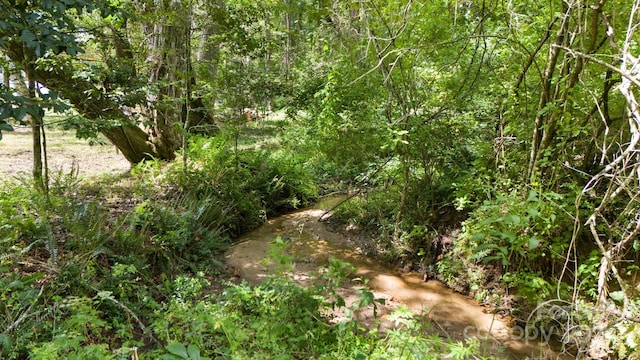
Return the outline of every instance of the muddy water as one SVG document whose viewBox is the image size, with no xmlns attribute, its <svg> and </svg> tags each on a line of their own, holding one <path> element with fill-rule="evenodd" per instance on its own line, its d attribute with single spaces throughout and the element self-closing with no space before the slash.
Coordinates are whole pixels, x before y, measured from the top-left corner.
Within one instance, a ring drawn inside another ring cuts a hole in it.
<svg viewBox="0 0 640 360">
<path fill-rule="evenodd" d="M 387 319 L 387 314 L 403 303 L 416 313 L 426 315 L 433 325 L 433 331 L 454 340 L 461 340 L 476 336 L 480 340 L 484 353 L 511 359 L 545 359 L 566 358 L 532 340 L 521 339 L 520 332 L 510 327 L 507 321 L 491 313 L 484 307 L 449 289 L 439 282 L 433 280 L 425 282 L 419 273 L 403 273 L 381 262 L 359 255 L 343 236 L 329 231 L 325 224 L 318 220 L 334 200 L 316 207 L 286 215 L 269 221 L 257 229 L 245 235 L 226 254 L 227 264 L 241 277 L 252 283 L 258 283 L 270 276 L 275 271 L 263 262 L 269 251 L 269 242 L 280 236 L 290 244 L 288 250 L 294 257 L 293 277 L 301 284 L 306 284 L 331 257 L 351 263 L 357 270 L 353 277 L 368 279 L 368 286 L 377 298 L 385 299 L 385 304 L 377 307 L 378 320 L 382 328 L 390 328 L 395 325 Z M 346 283 L 339 291 L 348 304 L 358 301 L 357 292 L 352 287 L 362 283 Z M 372 306 L 358 313 L 358 318 L 366 327 L 376 324 Z"/>
</svg>

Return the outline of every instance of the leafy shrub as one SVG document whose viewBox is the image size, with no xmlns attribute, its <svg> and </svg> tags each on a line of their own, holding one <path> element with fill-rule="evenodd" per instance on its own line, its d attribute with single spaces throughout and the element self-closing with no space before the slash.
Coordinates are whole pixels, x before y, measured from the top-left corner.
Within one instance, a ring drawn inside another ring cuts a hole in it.
<svg viewBox="0 0 640 360">
<path fill-rule="evenodd" d="M 302 158 L 280 151 L 254 150 L 242 150 L 232 151 L 229 146 L 230 139 L 224 133 L 215 138 L 194 137 L 189 148 L 189 157 L 186 169 L 178 162 L 169 166 L 159 178 L 166 185 L 176 187 L 182 192 L 196 199 L 207 198 L 224 205 L 225 220 L 219 224 L 230 236 L 236 236 L 260 224 L 266 215 L 275 215 L 307 205 L 318 198 L 318 190 L 310 170 L 306 167 Z"/>
<path fill-rule="evenodd" d="M 178 268 L 186 268 L 194 272 L 202 268 L 220 266 L 215 260 L 214 255 L 222 252 L 229 242 L 223 232 L 222 226 L 226 220 L 227 211 L 219 201 L 209 197 L 199 199 L 193 198 L 191 194 L 187 193 L 166 202 L 144 202 L 136 206 L 130 220 L 132 228 L 131 232 L 136 233 L 148 240 L 144 251 L 149 257 L 151 261 L 159 270 L 168 271 Z"/>
<path fill-rule="evenodd" d="M 382 233 L 389 230 L 390 221 L 397 208 L 397 198 L 388 192 L 384 191 L 374 191 L 363 196 L 355 196 L 335 210 L 332 219 L 343 223 L 352 223 L 364 228 Z"/>
<path fill-rule="evenodd" d="M 465 222 L 463 232 L 456 242 L 451 252 L 445 255 L 444 261 L 438 264 L 439 271 L 450 287 L 481 288 L 486 280 L 490 280 L 490 272 L 480 269 L 479 264 L 492 264 L 494 269 L 499 269 L 508 285 L 518 290 L 521 295 L 534 301 L 549 297 L 553 292 L 554 285 L 545 280 L 554 275 L 553 269 L 561 270 L 559 266 L 569 243 L 572 220 L 565 210 L 561 195 L 551 192 L 540 192 L 531 190 L 523 197 L 521 192 L 517 191 L 497 195 L 494 200 L 487 200 L 471 214 L 470 219 Z"/>
</svg>

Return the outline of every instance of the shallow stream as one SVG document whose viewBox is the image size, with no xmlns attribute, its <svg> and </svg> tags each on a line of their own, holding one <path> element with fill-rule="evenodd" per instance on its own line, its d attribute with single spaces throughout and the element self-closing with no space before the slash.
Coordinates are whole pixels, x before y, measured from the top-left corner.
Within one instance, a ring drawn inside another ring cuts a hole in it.
<svg viewBox="0 0 640 360">
<path fill-rule="evenodd" d="M 353 277 L 369 279 L 368 286 L 377 298 L 385 299 L 385 304 L 377 307 L 378 320 L 383 328 L 390 328 L 394 325 L 386 316 L 400 304 L 404 304 L 417 313 L 426 315 L 433 324 L 433 331 L 454 340 L 461 340 L 476 336 L 480 340 L 484 353 L 511 359 L 569 359 L 573 357 L 559 355 L 547 346 L 524 338 L 518 328 L 511 327 L 508 320 L 492 313 L 485 307 L 446 287 L 442 283 L 432 280 L 424 282 L 421 274 L 412 272 L 404 273 L 382 262 L 360 255 L 343 235 L 331 232 L 325 223 L 318 221 L 327 209 L 339 200 L 334 199 L 319 204 L 312 208 L 285 215 L 271 220 L 241 238 L 226 254 L 227 265 L 240 277 L 255 285 L 273 274 L 274 269 L 266 265 L 264 261 L 270 250 L 269 243 L 279 236 L 289 243 L 288 250 L 294 259 L 293 279 L 304 285 L 319 269 L 327 264 L 331 257 L 351 264 L 357 269 Z M 348 282 L 339 289 L 339 293 L 346 299 L 347 305 L 358 300 L 354 284 Z M 358 313 L 358 319 L 365 326 L 376 326 L 372 306 Z"/>
</svg>

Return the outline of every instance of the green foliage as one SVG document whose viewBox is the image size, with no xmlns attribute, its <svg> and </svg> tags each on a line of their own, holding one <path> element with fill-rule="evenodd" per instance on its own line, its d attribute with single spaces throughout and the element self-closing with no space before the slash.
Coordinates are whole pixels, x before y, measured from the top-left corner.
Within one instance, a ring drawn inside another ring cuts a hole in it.
<svg viewBox="0 0 640 360">
<path fill-rule="evenodd" d="M 284 278 L 270 279 L 257 286 L 228 284 L 220 299 L 196 294 L 184 302 L 180 295 L 173 296 L 167 307 L 157 312 L 157 319 L 152 326 L 160 341 L 168 344 L 162 359 L 192 359 L 199 353 L 212 357 L 241 359 L 258 358 L 290 359 L 299 357 L 323 359 L 345 358 L 360 359 L 366 358 L 377 359 L 393 358 L 410 359 L 439 359 L 443 356 L 459 359 L 477 356 L 481 353 L 477 342 L 456 343 L 443 340 L 438 336 L 423 336 L 426 327 L 419 318 L 406 307 L 400 307 L 389 316 L 400 328 L 386 332 L 383 336 L 377 330 L 365 331 L 352 319 L 335 324 L 329 322 L 324 310 L 334 307 L 335 285 L 343 281 L 345 272 L 350 268 L 348 264 L 332 261 L 317 286 L 301 287 Z M 355 307 L 370 306 L 371 293 L 364 291 L 362 301 Z"/>
<path fill-rule="evenodd" d="M 168 353 L 161 356 L 161 360 L 179 360 L 183 359 L 190 360 L 208 360 L 209 358 L 200 356 L 200 351 L 197 346 L 191 344 L 187 347 L 180 343 L 174 342 L 166 346 L 166 349 Z"/>
<path fill-rule="evenodd" d="M 75 297 L 71 296 L 61 300 L 56 304 L 54 317 L 59 321 L 52 332 L 53 340 L 41 343 L 30 350 L 30 358 L 37 359 L 93 359 L 97 358 L 114 359 L 108 344 L 108 339 L 104 337 L 109 327 L 108 323 L 102 319 L 102 314 L 93 306 L 93 300 L 85 297 Z"/>
<path fill-rule="evenodd" d="M 281 277 L 289 271 L 293 269 L 293 256 L 288 254 L 287 254 L 286 250 L 289 244 L 285 243 L 285 241 L 279 236 L 269 243 L 269 252 L 267 257 L 265 260 L 265 264 L 274 266 L 274 272 L 276 276 Z"/>
<path fill-rule="evenodd" d="M 166 183 L 176 185 L 183 191 L 197 197 L 207 196 L 225 205 L 227 221 L 220 224 L 230 235 L 237 235 L 252 228 L 261 223 L 265 215 L 271 216 L 301 207 L 309 204 L 317 198 L 318 190 L 311 173 L 301 158 L 283 151 L 247 150 L 231 151 L 227 134 L 223 133 L 212 139 L 194 137 L 190 146 L 189 161 L 185 173 L 179 163 L 169 167 L 164 178 Z"/>
<path fill-rule="evenodd" d="M 354 87 L 351 81 L 359 73 L 345 65 L 344 68 L 334 69 L 327 74 L 320 89 L 318 80 L 309 82 L 310 89 L 303 89 L 298 97 L 297 111 L 294 116 L 295 124 L 302 128 L 292 133 L 293 138 L 288 139 L 292 146 L 299 148 L 312 159 L 321 156 L 316 160 L 319 166 L 332 168 L 332 177 L 349 182 L 365 171 L 370 164 L 380 162 L 384 155 L 383 147 L 387 128 L 376 102 L 381 94 L 374 86 L 367 86 L 367 81 L 359 82 Z M 304 93 L 315 91 L 312 98 Z"/>
<path fill-rule="evenodd" d="M 148 238 L 146 253 L 150 256 L 151 264 L 161 270 L 167 271 L 174 268 L 186 267 L 194 271 L 205 267 L 210 268 L 218 265 L 213 255 L 220 252 L 225 248 L 228 241 L 223 232 L 223 226 L 227 218 L 227 211 L 222 203 L 213 196 L 201 194 L 183 193 L 167 202 L 143 202 L 135 207 L 132 216 L 128 219 L 132 227 L 131 231 L 138 237 Z"/>
<path fill-rule="evenodd" d="M 83 51 L 82 41 L 75 34 L 76 29 L 75 19 L 79 14 L 95 12 L 107 17 L 110 8 L 107 3 L 101 1 L 69 0 L 67 1 L 25 1 L 17 3 L 12 6 L 2 6 L 3 19 L 0 23 L 0 51 L 13 55 L 12 60 L 14 66 L 18 69 L 32 74 L 39 60 L 63 53 L 72 57 Z M 11 127 L 7 124 L 6 119 L 11 118 L 21 122 L 27 114 L 39 119 L 43 118 L 45 108 L 61 111 L 68 109 L 68 105 L 58 99 L 58 92 L 54 88 L 36 98 L 26 94 L 16 95 L 13 91 L 2 86 L 0 90 L 0 139 L 2 130 L 11 131 Z M 20 49 L 18 57 L 16 48 Z"/>
<path fill-rule="evenodd" d="M 489 276 L 478 265 L 491 264 L 502 273 L 502 281 L 512 288 L 516 289 L 520 295 L 532 301 L 548 298 L 554 293 L 555 284 L 549 282 L 549 277 L 559 275 L 553 270 L 560 271 L 563 260 L 571 235 L 572 219 L 566 211 L 562 196 L 552 192 L 540 192 L 531 189 L 526 192 L 526 198 L 520 190 L 496 195 L 495 200 L 487 200 L 473 212 L 469 220 L 465 222 L 464 230 L 451 252 L 445 255 L 445 261 L 438 264 L 439 270 L 451 285 L 465 283 L 473 289 L 477 290 L 483 287 Z M 466 275 L 462 277 L 455 277 L 459 271 Z"/>
<path fill-rule="evenodd" d="M 7 122 L 4 120 L 0 120 L 0 141 L 2 138 L 2 131 L 12 131 L 14 130 L 12 126 Z"/>
<path fill-rule="evenodd" d="M 391 196 L 389 192 L 379 191 L 368 193 L 366 197 L 355 196 L 342 206 L 338 208 L 332 218 L 345 223 L 351 222 L 370 229 L 382 232 L 389 230 L 389 216 L 393 214 L 397 207 L 397 203 L 398 199 Z"/>
<path fill-rule="evenodd" d="M 616 90 L 621 79 L 616 63 L 601 66 L 610 59 L 622 59 L 624 32 L 634 28 L 630 2 L 606 2 L 596 8 L 551 2 L 532 9 L 517 1 L 488 3 L 439 1 L 425 3 L 296 1 L 262 2 L 239 0 L 187 5 L 194 29 L 172 29 L 192 36 L 188 58 L 199 59 L 193 68 L 177 69 L 147 61 L 155 56 L 145 29 L 161 18 L 164 25 L 178 27 L 179 11 L 137 13 L 130 1 L 22 1 L 2 7 L 0 49 L 18 71 L 59 71 L 87 85 L 76 103 L 96 105 L 98 99 L 107 99 L 132 115 L 126 122 L 150 125 L 164 119 L 138 119 L 139 105 L 158 97 L 158 111 L 182 106 L 184 98 L 161 93 L 167 87 L 205 101 L 189 111 L 215 110 L 222 130 L 216 138 L 191 137 L 184 163 L 148 162 L 133 170 L 138 192 L 123 209 L 114 209 L 108 199 L 78 194 L 78 183 L 72 174 L 55 179 L 48 199 L 21 185 L 0 188 L 0 317 L 3 358 L 105 358 L 126 356 L 131 347 L 152 348 L 139 329 L 153 320 L 155 335 L 162 340 L 148 355 L 169 359 L 209 357 L 392 357 L 469 357 L 478 344 L 448 344 L 416 335 L 421 325 L 402 308 L 394 317 L 411 331 L 394 331 L 377 338 L 365 336 L 355 323 L 332 325 L 319 309 L 343 305 L 333 290 L 349 271 L 349 266 L 334 260 L 315 286 L 303 289 L 281 278 L 258 286 L 232 285 L 221 299 L 205 296 L 207 275 L 220 270 L 219 256 L 232 238 L 260 224 L 265 218 L 304 206 L 317 199 L 319 188 L 351 187 L 362 194 L 336 210 L 333 220 L 374 232 L 379 238 L 371 247 L 383 250 L 394 260 L 404 254 L 432 267 L 431 240 L 446 231 L 455 239 L 437 266 L 440 277 L 450 286 L 486 300 L 500 283 L 531 302 L 565 294 L 567 274 L 575 277 L 578 297 L 596 300 L 600 282 L 612 274 L 601 273 L 603 250 L 592 239 L 600 235 L 611 246 L 633 232 L 638 213 L 631 167 L 615 166 L 617 175 L 582 191 L 587 178 L 602 171 L 628 139 L 629 100 Z M 34 99 L 0 88 L 0 135 L 31 115 L 41 119 L 45 109 L 66 110 L 54 88 Z M 284 131 L 282 149 L 272 142 L 249 144 L 248 128 L 241 116 L 245 108 L 259 108 L 264 115 L 285 105 L 288 118 L 269 134 Z M 611 355 L 634 358 L 639 329 L 624 321 L 604 331 Z M 97 113 L 99 120 L 71 116 L 64 127 L 80 128 L 79 136 L 91 136 L 122 122 Z M 637 308 L 637 297 L 624 281 L 608 295 L 611 306 Z M 283 275 L 292 265 L 286 242 L 278 238 L 273 242 L 271 257 Z M 624 263 L 637 257 L 638 241 L 632 237 L 613 263 Z M 169 72 L 164 79 L 194 79 L 148 84 L 146 71 Z M 598 224 L 591 235 L 581 229 L 586 211 L 593 213 Z M 376 299 L 363 286 L 359 306 L 375 305 Z M 466 213 L 471 213 L 462 231 L 452 231 Z M 615 34 L 614 41 L 600 41 L 599 34 Z M 624 164 L 638 163 L 632 151 Z M 90 321 L 95 327 L 82 327 L 82 321 Z M 600 61 L 585 61 L 584 53 Z M 563 267 L 575 263 L 575 273 Z"/>
</svg>

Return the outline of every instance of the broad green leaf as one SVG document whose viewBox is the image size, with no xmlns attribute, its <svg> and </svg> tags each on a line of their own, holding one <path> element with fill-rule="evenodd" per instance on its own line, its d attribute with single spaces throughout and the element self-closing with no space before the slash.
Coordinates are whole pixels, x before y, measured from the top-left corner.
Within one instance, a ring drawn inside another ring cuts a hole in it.
<svg viewBox="0 0 640 360">
<path fill-rule="evenodd" d="M 501 261 L 504 266 L 508 265 L 508 261 L 505 257 L 498 255 L 494 255 L 492 256 L 488 256 L 484 258 L 483 258 L 481 262 L 485 264 L 495 260 L 501 260 Z"/>
<path fill-rule="evenodd" d="M 609 295 L 612 299 L 616 301 L 621 302 L 624 300 L 624 293 L 621 291 L 614 291 L 616 292 L 611 292 Z"/>
<path fill-rule="evenodd" d="M 511 232 L 503 232 L 499 235 L 504 239 L 508 239 L 511 243 L 515 241 L 516 239 L 516 234 Z"/>
<path fill-rule="evenodd" d="M 184 358 L 171 354 L 164 354 L 160 356 L 160 359 L 163 360 L 183 360 Z"/>
<path fill-rule="evenodd" d="M 199 360 L 201 359 L 200 354 L 200 350 L 196 345 L 192 344 L 189 344 L 187 348 L 187 352 L 190 360 Z"/>
<path fill-rule="evenodd" d="M 15 109 L 13 113 L 13 117 L 17 120 L 21 120 L 22 119 L 26 116 L 27 112 L 27 109 L 24 107 L 20 107 L 16 109 Z"/>
<path fill-rule="evenodd" d="M 14 131 L 14 129 L 9 123 L 2 121 L 0 121 L 0 131 Z"/>
<path fill-rule="evenodd" d="M 539 245 L 540 241 L 539 239 L 535 237 L 531 237 L 529 240 L 529 249 L 531 250 L 536 249 Z"/>
<path fill-rule="evenodd" d="M 497 222 L 498 220 L 491 218 L 487 219 L 486 219 L 481 222 L 481 225 L 487 225 Z"/>
<path fill-rule="evenodd" d="M 187 349 L 184 345 L 178 342 L 173 342 L 166 346 L 166 350 L 170 353 L 178 356 L 182 358 L 187 359 L 189 358 L 189 353 L 188 355 Z"/>
<path fill-rule="evenodd" d="M 503 220 L 505 223 L 512 224 L 516 226 L 520 224 L 521 220 L 521 218 L 517 215 L 511 214 L 509 214 L 504 216 Z"/>
<path fill-rule="evenodd" d="M 481 252 L 481 251 L 489 249 L 496 249 L 499 247 L 495 244 L 491 243 L 484 243 L 486 244 L 482 244 L 476 247 L 473 251 L 475 253 Z"/>
<path fill-rule="evenodd" d="M 23 29 L 20 36 L 20 40 L 24 42 L 32 42 L 36 39 L 36 35 L 31 31 L 28 29 Z"/>
</svg>

